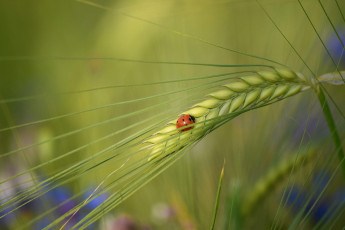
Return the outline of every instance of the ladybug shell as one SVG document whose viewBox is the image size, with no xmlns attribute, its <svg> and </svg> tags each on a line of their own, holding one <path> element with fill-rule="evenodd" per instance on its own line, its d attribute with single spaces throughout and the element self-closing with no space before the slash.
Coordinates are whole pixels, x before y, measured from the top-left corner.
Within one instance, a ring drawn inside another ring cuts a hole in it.
<svg viewBox="0 0 345 230">
<path fill-rule="evenodd" d="M 189 115 L 183 115 L 177 120 L 176 127 L 177 129 L 182 127 L 185 126 L 190 125 L 195 123 L 195 118 L 193 116 Z M 194 127 L 190 126 L 192 127 L 188 127 L 184 129 L 179 130 L 179 131 L 183 132 L 181 131 L 186 131 L 191 129 Z"/>
</svg>

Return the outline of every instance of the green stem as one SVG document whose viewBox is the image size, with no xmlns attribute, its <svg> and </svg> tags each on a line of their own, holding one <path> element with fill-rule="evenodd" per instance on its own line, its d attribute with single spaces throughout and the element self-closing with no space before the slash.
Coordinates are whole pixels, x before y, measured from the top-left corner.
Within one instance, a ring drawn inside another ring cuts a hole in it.
<svg viewBox="0 0 345 230">
<path fill-rule="evenodd" d="M 318 97 L 322 107 L 323 112 L 327 121 L 330 131 L 332 135 L 333 140 L 336 147 L 336 151 L 340 162 L 342 167 L 342 172 L 345 179 L 345 167 L 344 154 L 342 148 L 341 141 L 337 131 L 335 123 L 329 107 L 324 94 L 321 88 L 320 88 L 318 93 Z"/>
</svg>

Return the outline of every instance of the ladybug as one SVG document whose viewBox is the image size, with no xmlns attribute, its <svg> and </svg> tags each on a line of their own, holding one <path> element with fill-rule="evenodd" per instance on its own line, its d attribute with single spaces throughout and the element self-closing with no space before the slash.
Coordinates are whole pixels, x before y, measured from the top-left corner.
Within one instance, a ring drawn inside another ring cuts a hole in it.
<svg viewBox="0 0 345 230">
<path fill-rule="evenodd" d="M 182 115 L 182 116 L 178 118 L 176 125 L 176 127 L 177 129 L 182 127 L 185 126 L 190 125 L 195 123 L 195 118 L 193 116 L 189 115 Z M 190 127 L 188 127 L 184 129 L 179 130 L 180 132 L 189 130 L 193 128 L 191 125 Z"/>
</svg>

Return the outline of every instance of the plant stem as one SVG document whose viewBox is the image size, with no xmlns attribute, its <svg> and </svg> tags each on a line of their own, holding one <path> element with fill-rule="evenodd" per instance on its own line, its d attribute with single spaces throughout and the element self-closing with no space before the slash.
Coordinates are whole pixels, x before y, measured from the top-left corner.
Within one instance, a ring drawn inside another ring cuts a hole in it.
<svg viewBox="0 0 345 230">
<path fill-rule="evenodd" d="M 341 142 L 339 135 L 337 131 L 335 123 L 329 107 L 324 94 L 321 88 L 320 88 L 318 93 L 318 97 L 322 107 L 322 109 L 328 124 L 336 149 L 337 154 L 342 167 L 342 172 L 345 179 L 345 167 L 344 154 L 342 149 Z"/>
</svg>

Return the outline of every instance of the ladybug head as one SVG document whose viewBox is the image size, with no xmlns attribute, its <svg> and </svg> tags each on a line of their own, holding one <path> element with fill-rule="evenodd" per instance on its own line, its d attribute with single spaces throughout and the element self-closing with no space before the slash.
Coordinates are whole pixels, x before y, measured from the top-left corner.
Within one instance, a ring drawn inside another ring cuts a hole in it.
<svg viewBox="0 0 345 230">
<path fill-rule="evenodd" d="M 189 116 L 189 121 L 193 121 L 191 122 L 195 123 L 195 117 L 191 115 L 187 115 Z"/>
</svg>

